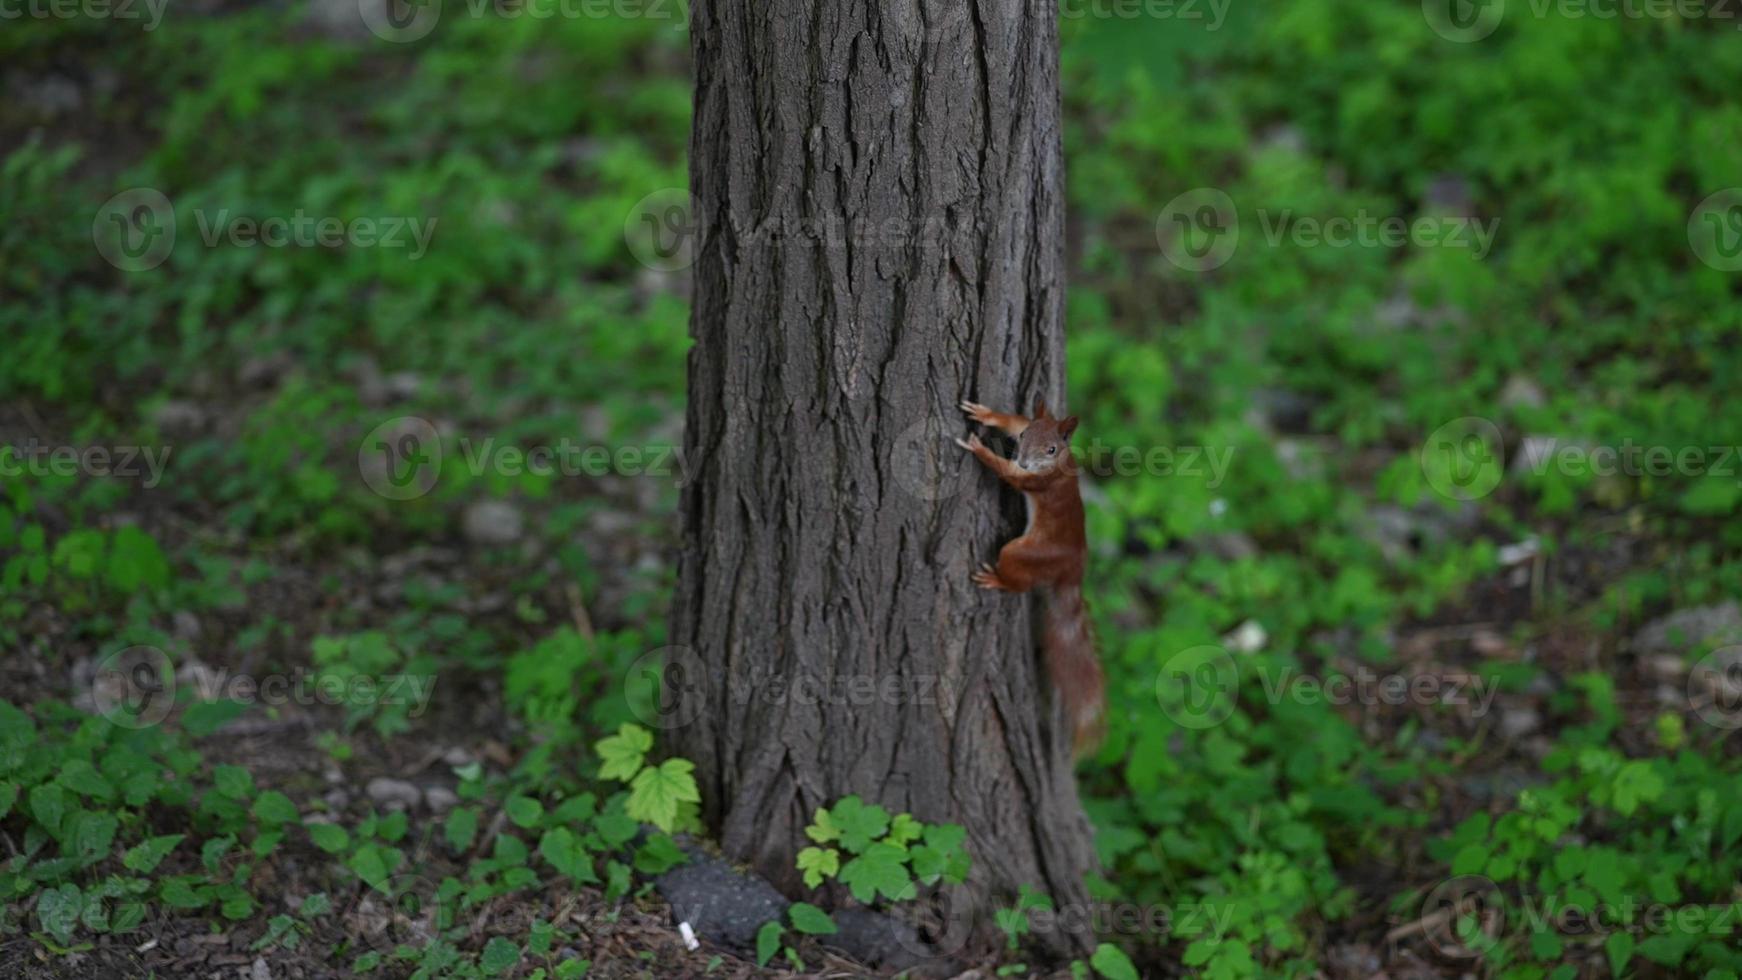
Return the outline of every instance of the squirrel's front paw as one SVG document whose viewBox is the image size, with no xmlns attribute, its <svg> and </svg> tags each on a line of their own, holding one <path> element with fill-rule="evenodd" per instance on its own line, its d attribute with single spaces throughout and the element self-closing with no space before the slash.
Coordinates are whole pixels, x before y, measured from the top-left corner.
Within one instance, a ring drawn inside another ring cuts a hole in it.
<svg viewBox="0 0 1742 980">
<path fill-rule="evenodd" d="M 995 413 L 987 406 L 964 399 L 959 406 L 970 418 L 982 424 L 991 424 L 989 420 Z"/>
<path fill-rule="evenodd" d="M 980 569 L 971 574 L 971 580 L 981 588 L 989 590 L 1004 590 L 1005 586 L 992 565 L 988 563 L 983 563 Z"/>
<path fill-rule="evenodd" d="M 954 441 L 960 447 L 970 452 L 976 452 L 983 448 L 983 445 L 976 435 L 970 435 L 967 439 L 955 438 Z"/>
</svg>

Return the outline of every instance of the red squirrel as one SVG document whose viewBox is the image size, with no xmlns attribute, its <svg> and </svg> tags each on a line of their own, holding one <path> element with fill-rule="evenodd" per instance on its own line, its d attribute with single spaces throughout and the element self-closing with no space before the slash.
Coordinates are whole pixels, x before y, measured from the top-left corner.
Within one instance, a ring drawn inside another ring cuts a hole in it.
<svg viewBox="0 0 1742 980">
<path fill-rule="evenodd" d="M 1086 556 L 1085 518 L 1075 461 L 1068 442 L 1079 422 L 1075 416 L 1055 420 L 1048 415 L 1044 401 L 1037 402 L 1033 419 L 993 411 L 984 405 L 964 400 L 959 407 L 974 421 L 1001 430 L 1018 441 L 1014 460 L 996 455 L 975 436 L 955 440 L 1006 483 L 1024 493 L 1029 521 L 1025 533 L 1002 546 L 996 566 L 984 563 L 971 580 L 983 589 L 1022 593 L 1041 585 L 1045 601 L 1042 641 L 1049 672 L 1061 700 L 1077 757 L 1095 749 L 1104 734 L 1104 676 L 1095 651 L 1081 588 Z"/>
</svg>

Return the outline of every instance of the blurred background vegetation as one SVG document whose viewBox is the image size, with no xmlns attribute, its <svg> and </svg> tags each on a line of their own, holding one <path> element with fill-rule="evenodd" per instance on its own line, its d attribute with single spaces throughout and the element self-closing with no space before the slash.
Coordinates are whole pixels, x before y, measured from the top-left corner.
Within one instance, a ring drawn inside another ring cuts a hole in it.
<svg viewBox="0 0 1742 980">
<path fill-rule="evenodd" d="M 0 444 L 168 448 L 163 480 L 9 470 L 0 507 L 0 969 L 69 976 L 220 968 L 465 975 L 674 975 L 754 968 L 684 951 L 646 895 L 645 878 L 675 861 L 667 847 L 631 844 L 624 792 L 598 777 L 593 740 L 650 714 L 644 657 L 664 644 L 677 478 L 516 474 L 463 464 L 491 445 L 668 446 L 681 440 L 687 301 L 685 274 L 648 269 L 626 248 L 624 226 L 647 195 L 687 186 L 688 44 L 683 15 L 530 17 L 451 1 L 425 38 L 394 44 L 370 33 L 346 1 L 259 5 L 211 1 L 169 6 L 153 29 L 119 17 L 32 17 L 0 23 Z M 1742 377 L 1742 305 L 1723 245 L 1700 245 L 1703 200 L 1742 182 L 1742 51 L 1736 21 L 1714 16 L 1600 17 L 1517 0 L 1471 40 L 1413 0 L 1235 0 L 1140 17 L 1067 16 L 1062 29 L 1070 219 L 1069 390 L 1087 438 L 1231 453 L 1226 471 L 1091 479 L 1092 599 L 1113 689 L 1112 737 L 1081 774 L 1106 869 L 1099 895 L 1177 911 L 1167 933 L 1112 936 L 1148 976 L 1736 976 L 1742 794 L 1735 701 L 1701 704 L 1699 670 L 1742 636 L 1736 377 Z M 428 248 L 207 245 L 202 221 L 296 215 L 433 220 Z M 232 675 L 436 677 L 430 704 L 247 705 L 210 679 Z M 1312 245 L 1267 229 L 1362 215 L 1499 221 L 1492 249 Z M 372 493 L 358 459 L 367 436 L 403 416 L 433 421 L 447 461 L 431 492 L 408 501 Z M 112 194 L 140 186 L 173 201 L 179 237 L 160 267 L 131 273 L 103 260 L 92 234 Z M 159 649 L 176 676 L 177 708 L 163 725 L 92 716 L 94 679 L 118 649 Z M 1226 193 L 1242 231 L 1227 261 L 1201 272 L 1169 260 L 1166 209 L 1199 187 Z M 1293 685 L 1365 673 L 1497 685 L 1492 704 L 1327 702 Z M 1437 492 L 1429 436 L 1469 416 L 1493 425 L 1497 488 L 1468 502 Z M 1164 666 L 1207 645 L 1239 665 L 1225 720 L 1207 726 L 1172 699 Z M 1537 461 L 1544 446 L 1697 449 L 1700 465 L 1609 475 Z M 1426 916 L 1445 882 L 1472 877 L 1495 899 L 1481 935 Z M 445 916 L 400 935 L 388 893 L 422 890 Z M 1691 928 L 1650 923 L 1651 905 L 1729 910 Z M 1565 907 L 1629 909 L 1584 928 L 1553 919 Z"/>
</svg>

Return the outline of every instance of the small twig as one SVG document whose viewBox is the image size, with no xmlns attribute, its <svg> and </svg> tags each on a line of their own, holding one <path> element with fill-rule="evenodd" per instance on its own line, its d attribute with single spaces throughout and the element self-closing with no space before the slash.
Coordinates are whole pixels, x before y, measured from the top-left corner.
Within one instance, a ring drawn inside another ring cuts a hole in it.
<svg viewBox="0 0 1742 980">
<path fill-rule="evenodd" d="M 579 587 L 572 582 L 567 584 L 566 589 L 571 609 L 571 614 L 576 630 L 586 641 L 591 647 L 595 642 L 595 631 L 581 593 Z"/>
<path fill-rule="evenodd" d="M 20 409 L 25 418 L 26 423 L 38 440 L 47 441 L 46 428 L 30 400 L 26 399 L 20 402 Z"/>
</svg>

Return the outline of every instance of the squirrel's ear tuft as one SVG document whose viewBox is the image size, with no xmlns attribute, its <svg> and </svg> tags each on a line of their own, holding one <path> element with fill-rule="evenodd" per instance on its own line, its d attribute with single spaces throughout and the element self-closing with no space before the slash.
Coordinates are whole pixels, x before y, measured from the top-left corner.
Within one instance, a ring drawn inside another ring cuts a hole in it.
<svg viewBox="0 0 1742 980">
<path fill-rule="evenodd" d="M 1062 420 L 1059 425 L 1059 429 L 1060 433 L 1063 438 L 1069 439 L 1078 426 L 1079 419 L 1073 415 Z"/>
<path fill-rule="evenodd" d="M 1046 405 L 1044 399 L 1037 399 L 1034 411 L 1034 417 L 1038 419 L 1048 418 Z"/>
</svg>

